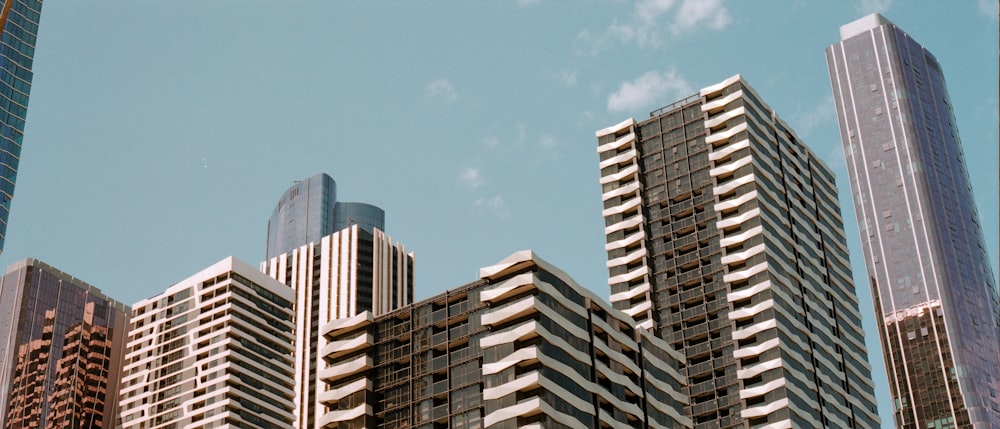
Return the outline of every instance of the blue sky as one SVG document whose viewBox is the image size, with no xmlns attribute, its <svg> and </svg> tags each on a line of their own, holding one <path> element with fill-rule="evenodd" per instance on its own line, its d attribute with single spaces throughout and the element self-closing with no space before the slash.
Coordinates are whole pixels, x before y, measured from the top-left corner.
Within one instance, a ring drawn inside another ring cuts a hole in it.
<svg viewBox="0 0 1000 429">
<path fill-rule="evenodd" d="M 387 210 L 386 231 L 416 253 L 417 296 L 421 299 L 476 279 L 480 268 L 529 247 L 605 298 L 607 293 L 595 131 L 630 117 L 647 118 L 648 112 L 740 72 L 760 94 L 836 172 L 855 274 L 863 269 L 823 50 L 839 39 L 839 26 L 870 12 L 880 11 L 937 55 L 947 79 L 995 272 L 998 252 L 998 84 L 997 3 L 988 1 L 727 2 L 722 0 L 580 1 L 571 4 L 546 0 L 416 2 L 90 1 L 47 0 L 43 9 L 22 158 L 2 265 L 33 256 L 91 283 L 127 304 L 146 298 L 230 254 L 256 265 L 264 255 L 267 219 L 282 192 L 295 180 L 326 171 L 338 181 L 339 200 L 369 202 Z M 884 371 L 873 323 L 870 295 L 864 274 L 856 277 L 884 423 L 891 424 Z"/>
</svg>

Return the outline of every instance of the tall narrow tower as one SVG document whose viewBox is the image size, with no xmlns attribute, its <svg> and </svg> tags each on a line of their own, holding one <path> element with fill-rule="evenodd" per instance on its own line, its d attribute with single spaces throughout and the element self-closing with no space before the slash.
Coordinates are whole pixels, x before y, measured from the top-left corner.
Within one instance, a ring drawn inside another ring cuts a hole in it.
<svg viewBox="0 0 1000 429">
<path fill-rule="evenodd" d="M 413 297 L 413 273 L 414 255 L 382 231 L 385 213 L 379 208 L 368 204 L 335 202 L 335 184 L 329 176 L 320 174 L 298 183 L 282 196 L 269 223 L 268 259 L 259 265 L 262 272 L 294 290 L 295 333 L 296 337 L 294 353 L 294 428 L 309 429 L 320 426 L 331 408 L 328 399 L 327 387 L 317 375 L 329 366 L 327 355 L 331 345 L 322 331 L 324 326 L 335 320 L 348 318 L 367 312 L 378 316 L 410 304 Z M 276 249 L 284 249 L 282 253 L 272 254 Z M 277 244 L 272 243 L 272 238 L 278 238 Z"/>
<path fill-rule="evenodd" d="M 845 25 L 840 30 L 842 40 L 828 48 L 826 53 L 868 275 L 871 284 L 894 405 L 896 424 L 900 427 L 935 427 L 946 425 L 1000 428 L 1000 338 L 997 290 L 987 254 L 957 128 L 941 68 L 934 56 L 906 33 L 877 13 Z"/>
<path fill-rule="evenodd" d="M 624 311 L 686 355 L 682 365 L 689 400 L 685 411 L 696 427 L 876 427 L 879 422 L 833 174 L 738 75 L 656 111 L 645 121 L 628 120 L 597 132 L 611 296 L 614 308 Z"/>
<path fill-rule="evenodd" d="M 0 73 L 0 144 L 0 252 L 4 245 L 11 200 L 13 196 L 22 144 L 29 97 L 33 73 L 32 64 L 42 5 L 42 0 L 3 0 L 0 10 Z"/>
</svg>

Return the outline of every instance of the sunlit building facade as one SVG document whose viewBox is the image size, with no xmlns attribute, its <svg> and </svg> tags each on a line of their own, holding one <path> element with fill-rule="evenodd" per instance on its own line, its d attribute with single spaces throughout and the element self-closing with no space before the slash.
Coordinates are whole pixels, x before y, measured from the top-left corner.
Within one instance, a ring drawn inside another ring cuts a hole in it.
<svg viewBox="0 0 1000 429">
<path fill-rule="evenodd" d="M 353 317 L 335 320 L 321 327 L 329 345 L 324 354 L 329 365 L 318 373 L 324 388 L 320 398 L 326 410 L 316 428 L 452 428 L 456 429 L 537 427 L 554 428 L 690 428 L 691 420 L 681 414 L 687 398 L 682 392 L 683 376 L 677 369 L 681 354 L 621 313 L 573 281 L 569 276 L 529 251 L 522 251 L 480 271 L 480 280 L 378 317 L 367 311 Z"/>
<path fill-rule="evenodd" d="M 655 111 L 644 122 L 630 119 L 596 132 L 612 304 L 684 354 L 681 366 L 687 399 L 684 413 L 697 428 L 767 427 L 772 428 L 811 427 L 871 428 L 879 425 L 857 299 L 851 272 L 833 174 L 739 75 Z"/>
<path fill-rule="evenodd" d="M 134 304 L 126 359 L 121 386 L 121 426 L 127 429 L 154 428 L 288 428 L 292 426 L 293 404 L 293 291 L 231 256 L 168 288 L 161 294 Z"/>
<path fill-rule="evenodd" d="M 35 259 L 25 259 L 10 266 L 0 288 L 0 416 L 0 428 L 114 428 L 118 417 L 118 383 L 123 362 L 128 330 L 129 308 L 107 297 L 94 287 Z"/>
<path fill-rule="evenodd" d="M 869 281 L 871 285 L 891 391 L 896 426 L 906 428 L 949 427 L 1000 428 L 1000 336 L 997 288 L 989 261 L 955 119 L 941 67 L 935 57 L 908 34 L 877 13 L 840 27 L 841 41 L 827 48 L 826 54 Z"/>
<path fill-rule="evenodd" d="M 334 320 L 352 317 L 364 313 L 379 315 L 404 307 L 413 301 L 413 285 L 414 255 L 378 228 L 367 229 L 357 222 L 343 229 L 261 263 L 261 271 L 294 290 L 295 329 L 296 337 L 294 358 L 295 402 L 295 428 L 314 428 L 324 415 L 322 399 L 323 385 L 316 374 L 324 370 L 327 360 L 323 351 L 332 347 L 320 328 Z"/>
</svg>

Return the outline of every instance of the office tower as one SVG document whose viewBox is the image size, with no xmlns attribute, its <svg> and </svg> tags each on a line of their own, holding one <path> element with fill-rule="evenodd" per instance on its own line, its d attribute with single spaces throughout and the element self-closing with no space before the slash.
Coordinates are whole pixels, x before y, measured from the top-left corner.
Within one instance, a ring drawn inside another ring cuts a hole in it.
<svg viewBox="0 0 1000 429">
<path fill-rule="evenodd" d="M 987 255 L 958 131 L 941 68 L 934 56 L 910 36 L 877 13 L 840 27 L 841 41 L 829 47 L 826 52 L 849 177 L 851 183 L 868 276 L 872 289 L 893 399 L 896 424 L 900 427 L 1000 427 L 1000 338 L 997 289 Z"/>
<path fill-rule="evenodd" d="M 354 224 L 357 224 L 370 231 L 376 228 L 384 231 L 384 213 L 380 208 L 364 203 L 336 202 L 336 183 L 328 174 L 320 173 L 302 181 L 298 181 L 283 194 L 269 219 L 266 255 L 267 260 L 309 243 L 319 242 L 321 238 Z"/>
<path fill-rule="evenodd" d="M 317 380 L 317 372 L 324 368 L 325 356 L 323 352 L 330 344 L 321 333 L 321 327 L 336 319 L 351 317 L 366 311 L 379 315 L 412 303 L 414 254 L 407 254 L 403 244 L 393 244 L 391 237 L 376 228 L 369 230 L 356 223 L 348 227 L 263 262 L 260 271 L 292 288 L 295 294 L 296 333 L 295 354 L 295 427 L 300 429 L 318 427 L 315 422 L 322 417 L 324 385 Z"/>
<path fill-rule="evenodd" d="M 480 280 L 381 316 L 367 312 L 328 323 L 321 328 L 330 345 L 323 354 L 330 365 L 318 373 L 326 388 L 321 399 L 328 407 L 317 427 L 420 428 L 506 428 L 510 427 L 595 428 L 627 427 L 650 428 L 691 427 L 691 420 L 680 414 L 687 397 L 681 393 L 683 377 L 677 368 L 681 354 L 643 328 L 637 328 L 633 319 L 609 306 L 557 268 L 528 251 L 520 251 L 490 267 L 480 269 Z"/>
<path fill-rule="evenodd" d="M 685 411 L 697 427 L 876 427 L 879 422 L 833 174 L 738 75 L 656 111 L 641 123 L 631 119 L 597 132 L 611 296 L 612 303 L 686 355 L 682 364 L 689 404 Z"/>
<path fill-rule="evenodd" d="M 42 0 L 5 0 L 0 11 L 0 34 L 2 38 L 0 45 L 0 101 L 3 105 L 0 116 L 0 252 L 3 249 L 11 201 L 13 196 L 22 143 L 32 78 L 32 64 L 42 4 Z"/>
<path fill-rule="evenodd" d="M 9 428 L 114 428 L 118 417 L 118 384 L 127 340 L 129 308 L 105 296 L 96 288 L 35 259 L 25 259 L 11 265 L 2 280 L 0 291 L 0 380 L 0 427 Z"/>
<path fill-rule="evenodd" d="M 292 305 L 294 297 L 292 290 L 257 271 L 245 263 L 229 257 L 166 289 L 162 294 L 135 303 L 121 392 L 121 423 L 123 428 L 291 428 L 293 403 L 292 356 L 294 332 Z"/>
</svg>

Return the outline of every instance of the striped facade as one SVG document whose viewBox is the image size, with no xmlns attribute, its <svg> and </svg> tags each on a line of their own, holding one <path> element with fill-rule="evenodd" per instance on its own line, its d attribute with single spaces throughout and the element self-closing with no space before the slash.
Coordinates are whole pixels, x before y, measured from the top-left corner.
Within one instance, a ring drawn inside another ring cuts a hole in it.
<svg viewBox="0 0 1000 429">
<path fill-rule="evenodd" d="M 607 240 L 609 279 L 614 307 L 645 320 L 670 346 L 685 353 L 684 366 L 689 404 L 685 411 L 697 427 L 878 427 L 870 372 L 833 175 L 738 75 L 655 112 L 644 122 L 628 120 L 597 132 Z"/>
<path fill-rule="evenodd" d="M 683 377 L 676 367 L 680 354 L 621 312 L 613 310 L 558 269 L 526 250 L 481 270 L 481 280 L 380 317 L 367 313 L 325 324 L 323 333 L 337 350 L 327 355 L 332 364 L 321 375 L 330 412 L 318 427 L 381 428 L 445 428 L 586 427 L 619 428 L 644 427 L 691 427 L 691 420 L 680 413 L 687 398 L 682 392 Z"/>
<path fill-rule="evenodd" d="M 892 398 L 895 423 L 902 428 L 951 427 L 1000 427 L 1000 304 L 994 275 L 988 256 L 953 110 L 941 66 L 931 52 L 881 15 L 873 14 L 841 27 L 841 40 L 825 51 L 859 227 L 860 239 L 872 290 Z"/>
<path fill-rule="evenodd" d="M 573 281 L 568 275 L 527 250 L 514 254 L 497 264 L 480 270 L 480 276 L 491 284 L 480 293 L 480 300 L 489 305 L 480 322 L 491 331 L 482 338 L 485 412 L 484 427 L 607 428 L 647 427 L 652 428 L 690 427 L 692 421 L 680 413 L 686 399 L 681 391 L 684 378 L 676 368 L 681 355 L 622 313 L 611 309 L 599 298 Z"/>
<path fill-rule="evenodd" d="M 295 352 L 295 428 L 323 427 L 322 422 L 328 415 L 322 398 L 323 386 L 317 374 L 329 372 L 327 351 L 334 348 L 322 333 L 322 327 L 333 321 L 350 318 L 368 312 L 380 315 L 410 304 L 413 292 L 413 253 L 408 254 L 401 244 L 393 244 L 391 237 L 375 227 L 370 230 L 355 224 L 347 228 L 323 237 L 316 243 L 309 243 L 273 258 L 261 264 L 261 272 L 292 288 L 295 294 L 296 347 Z"/>
<path fill-rule="evenodd" d="M 121 426 L 126 429 L 199 427 L 204 428 L 286 428 L 292 425 L 293 399 L 292 348 L 294 339 L 292 317 L 293 292 L 285 286 L 265 276 L 248 265 L 230 257 L 170 287 L 160 295 L 137 303 L 133 307 L 132 327 L 121 390 Z"/>
</svg>

